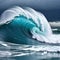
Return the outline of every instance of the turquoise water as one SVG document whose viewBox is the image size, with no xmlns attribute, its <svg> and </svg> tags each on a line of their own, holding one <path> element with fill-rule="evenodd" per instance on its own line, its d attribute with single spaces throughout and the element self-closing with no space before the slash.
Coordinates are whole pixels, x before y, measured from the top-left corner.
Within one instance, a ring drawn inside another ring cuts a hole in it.
<svg viewBox="0 0 60 60">
<path fill-rule="evenodd" d="M 40 42 L 40 45 L 13 44 L 15 43 L 3 42 L 3 41 L 0 41 L 0 60 L 60 60 L 60 44 L 47 44 L 47 43 L 42 43 Z M 56 32 L 58 32 L 57 30 Z M 55 32 L 55 31 L 54 31 Z M 60 33 L 60 32 L 59 33 Z M 56 34 L 56 33 L 55 34 Z M 58 33 L 57 33 L 58 34 Z"/>
<path fill-rule="evenodd" d="M 60 36 L 60 28 L 58 28 L 56 27 L 51 29 L 51 28 L 47 20 L 43 14 L 41 13 L 39 13 L 34 10 L 30 8 L 27 9 L 23 9 L 19 7 L 16 7 L 12 8 L 4 12 L 1 17 L 0 24 L 0 60 L 60 60 L 60 40 L 59 42 Z"/>
<path fill-rule="evenodd" d="M 29 45 L 30 42 L 28 40 L 27 44 L 28 42 L 27 46 L 26 44 L 16 44 L 2 41 L 0 41 L 0 60 L 60 60 L 60 44 L 52 44 L 39 42 L 38 43 L 34 40 L 31 42 L 33 45 Z M 57 31 L 53 31 L 55 35 L 59 35 L 60 31 L 59 33 L 59 28 Z M 39 46 L 38 44 L 39 43 Z"/>
</svg>

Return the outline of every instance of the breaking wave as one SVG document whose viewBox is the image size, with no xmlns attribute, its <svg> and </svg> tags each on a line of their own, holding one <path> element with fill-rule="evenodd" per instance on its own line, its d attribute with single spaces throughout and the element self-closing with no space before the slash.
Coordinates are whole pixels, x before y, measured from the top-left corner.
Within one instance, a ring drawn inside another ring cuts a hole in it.
<svg viewBox="0 0 60 60">
<path fill-rule="evenodd" d="M 5 27 L 3 26 L 4 28 L 0 30 L 2 31 L 0 32 L 1 34 L 0 35 L 2 35 L 1 38 L 2 39 L 6 39 L 4 38 L 8 39 L 6 38 L 8 34 L 9 35 L 8 37 L 11 38 L 19 40 L 19 39 L 22 40 L 24 40 L 21 38 L 27 39 L 27 41 L 30 40 L 31 40 L 31 41 L 35 39 L 39 41 L 50 43 L 60 43 L 59 39 L 60 39 L 60 38 L 59 38 L 56 37 L 55 39 L 55 35 L 53 35 L 51 28 L 47 20 L 43 14 L 34 10 L 34 9 L 27 7 L 24 8 L 24 9 L 20 7 L 16 6 L 14 7 L 9 9 L 4 12 L 3 13 L 1 16 L 0 23 L 0 27 L 1 25 L 5 25 Z M 32 35 L 29 34 L 29 32 L 31 33 Z M 12 33 L 13 37 L 11 35 Z M 6 31 L 3 30 L 5 29 Z M 6 32 L 8 33 L 7 35 Z M 15 27 L 14 25 L 15 23 Z M 16 28 L 16 32 L 15 30 Z M 26 31 L 30 31 L 28 32 Z M 36 32 L 37 30 L 37 34 Z M 26 21 L 27 20 L 29 21 Z M 4 34 L 3 32 L 4 31 Z"/>
<path fill-rule="evenodd" d="M 1 14 L 0 25 L 0 46 L 1 44 L 0 51 L 0 55 L 1 55 L 0 57 L 11 56 L 11 57 L 14 56 L 20 56 L 32 54 L 36 53 L 37 51 L 41 53 L 41 55 L 47 54 L 48 52 L 51 53 L 51 52 L 56 53 L 56 52 L 59 53 L 60 51 L 60 44 L 59 46 L 60 40 L 60 35 L 53 34 L 52 30 L 47 20 L 44 15 L 40 12 L 38 12 L 33 9 L 28 7 L 22 8 L 18 6 L 16 6 L 14 7 L 9 9 L 3 12 L 2 16 Z M 10 43 L 11 41 L 11 45 Z"/>
</svg>

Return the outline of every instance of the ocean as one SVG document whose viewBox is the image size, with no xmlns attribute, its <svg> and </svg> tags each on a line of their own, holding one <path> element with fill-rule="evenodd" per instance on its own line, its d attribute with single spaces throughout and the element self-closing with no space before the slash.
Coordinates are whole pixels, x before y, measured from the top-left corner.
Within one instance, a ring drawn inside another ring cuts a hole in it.
<svg viewBox="0 0 60 60">
<path fill-rule="evenodd" d="M 55 44 L 41 43 L 40 41 L 40 45 L 32 45 L 22 44 L 18 44 L 6 42 L 0 41 L 0 60 L 60 60 L 60 44 Z M 58 28 L 54 28 L 53 32 L 55 35 L 59 35 L 60 31 Z M 56 29 L 57 29 L 57 30 L 56 31 Z"/>
<path fill-rule="evenodd" d="M 59 42 L 60 38 L 60 28 L 58 27 L 52 27 L 51 29 L 51 25 L 50 27 L 49 23 L 45 17 L 42 13 L 37 12 L 31 8 L 23 9 L 20 7 L 15 7 L 13 8 L 12 8 L 4 12 L 1 17 L 0 24 L 0 60 L 60 60 L 60 40 Z"/>
</svg>

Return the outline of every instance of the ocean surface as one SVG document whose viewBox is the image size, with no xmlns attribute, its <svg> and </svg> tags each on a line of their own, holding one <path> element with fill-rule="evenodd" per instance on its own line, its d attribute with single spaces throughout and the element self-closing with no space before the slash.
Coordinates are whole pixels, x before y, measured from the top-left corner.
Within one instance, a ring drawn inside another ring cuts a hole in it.
<svg viewBox="0 0 60 60">
<path fill-rule="evenodd" d="M 6 42 L 0 41 L 0 60 L 60 60 L 60 44 L 52 44 L 42 43 L 39 45 L 29 45 L 21 44 L 17 44 Z M 53 32 L 55 35 L 59 35 L 60 33 L 60 29 L 59 28 L 55 28 L 54 27 Z"/>
</svg>

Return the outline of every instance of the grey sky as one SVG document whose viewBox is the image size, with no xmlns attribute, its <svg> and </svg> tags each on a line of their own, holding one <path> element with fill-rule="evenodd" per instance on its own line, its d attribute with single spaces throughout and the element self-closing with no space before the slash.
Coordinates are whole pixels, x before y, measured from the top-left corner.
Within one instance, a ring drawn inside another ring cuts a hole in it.
<svg viewBox="0 0 60 60">
<path fill-rule="evenodd" d="M 4 8 L 9 7 L 15 5 L 28 6 L 39 8 L 44 9 L 48 9 L 46 10 L 51 9 L 60 9 L 60 0 L 0 0 L 0 9 L 6 7 Z"/>
</svg>

